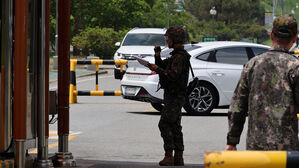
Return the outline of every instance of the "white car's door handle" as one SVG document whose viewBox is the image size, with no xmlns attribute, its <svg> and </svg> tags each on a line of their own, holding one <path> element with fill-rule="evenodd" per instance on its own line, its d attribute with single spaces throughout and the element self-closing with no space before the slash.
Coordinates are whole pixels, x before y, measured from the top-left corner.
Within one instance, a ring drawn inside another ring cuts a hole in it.
<svg viewBox="0 0 299 168">
<path fill-rule="evenodd" d="M 212 72 L 212 75 L 219 76 L 224 76 L 224 73 L 220 72 Z"/>
</svg>

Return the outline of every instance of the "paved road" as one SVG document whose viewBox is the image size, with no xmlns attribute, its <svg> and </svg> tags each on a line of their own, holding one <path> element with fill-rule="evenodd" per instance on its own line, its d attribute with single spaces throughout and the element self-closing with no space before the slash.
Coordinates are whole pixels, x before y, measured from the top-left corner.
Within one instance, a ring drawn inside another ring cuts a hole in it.
<svg viewBox="0 0 299 168">
<path fill-rule="evenodd" d="M 144 162 L 143 165 L 157 165 L 157 162 L 163 157 L 162 140 L 157 126 L 159 119 L 159 113 L 152 108 L 148 103 L 126 100 L 121 97 L 78 97 L 78 103 L 70 105 L 70 117 L 71 115 L 70 128 L 71 132 L 70 137 L 69 150 L 77 160 L 85 160 L 86 165 L 89 160 L 97 160 L 103 163 L 117 163 L 121 165 Z M 204 163 L 204 151 L 211 150 L 222 150 L 225 148 L 227 128 L 227 109 L 215 109 L 210 116 L 191 116 L 184 113 L 182 121 L 185 144 L 185 151 L 184 155 L 186 164 L 190 166 Z M 120 81 L 114 79 L 112 70 L 109 70 L 107 74 L 100 75 L 99 82 L 99 86 L 100 90 L 120 90 Z M 77 79 L 77 86 L 78 90 L 90 90 L 95 88 L 95 83 L 94 76 L 90 76 Z M 50 137 L 49 153 L 53 153 L 57 152 L 57 138 L 55 135 L 57 129 L 57 123 L 49 127 L 53 136 Z M 245 141 L 246 129 L 241 139 L 241 143 L 238 147 L 240 151 L 245 149 Z M 52 83 L 49 87 L 55 88 L 56 83 Z"/>
</svg>

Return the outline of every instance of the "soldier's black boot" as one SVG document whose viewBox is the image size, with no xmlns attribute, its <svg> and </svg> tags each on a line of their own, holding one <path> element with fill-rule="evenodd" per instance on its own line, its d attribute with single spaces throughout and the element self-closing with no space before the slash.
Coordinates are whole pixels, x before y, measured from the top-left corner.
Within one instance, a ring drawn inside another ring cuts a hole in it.
<svg viewBox="0 0 299 168">
<path fill-rule="evenodd" d="M 166 150 L 165 152 L 165 156 L 159 163 L 160 166 L 172 166 L 174 165 L 173 150 Z"/>
<path fill-rule="evenodd" d="M 184 166 L 183 151 L 177 150 L 175 150 L 174 159 L 174 166 Z"/>
</svg>

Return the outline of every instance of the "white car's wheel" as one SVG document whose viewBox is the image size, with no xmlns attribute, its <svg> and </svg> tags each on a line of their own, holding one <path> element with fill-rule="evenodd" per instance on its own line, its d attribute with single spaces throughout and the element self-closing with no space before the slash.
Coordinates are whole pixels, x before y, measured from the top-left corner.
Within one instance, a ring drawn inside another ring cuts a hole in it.
<svg viewBox="0 0 299 168">
<path fill-rule="evenodd" d="M 186 98 L 184 106 L 185 111 L 190 114 L 201 115 L 206 115 L 210 113 L 218 103 L 218 95 L 216 90 L 210 84 L 202 82 L 200 82 Z"/>
</svg>

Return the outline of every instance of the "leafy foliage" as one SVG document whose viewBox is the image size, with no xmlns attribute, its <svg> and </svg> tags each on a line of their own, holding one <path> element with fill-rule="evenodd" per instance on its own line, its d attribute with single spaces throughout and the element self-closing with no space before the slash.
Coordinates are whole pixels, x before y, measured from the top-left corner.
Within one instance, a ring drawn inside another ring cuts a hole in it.
<svg viewBox="0 0 299 168">
<path fill-rule="evenodd" d="M 209 36 L 213 35 L 212 27 L 214 27 L 214 34 L 218 36 L 218 40 L 240 40 L 243 38 L 258 38 L 260 43 L 260 41 L 268 38 L 266 30 L 258 24 L 263 18 L 264 6 L 270 4 L 272 0 L 250 0 L 246 1 L 242 0 L 184 0 L 184 7 L 185 11 L 177 12 L 176 10 L 175 0 L 84 0 L 72 0 L 71 5 L 71 36 L 74 47 L 74 54 L 77 47 L 83 51 L 89 51 L 103 58 L 112 58 L 113 53 L 116 49 L 114 43 L 121 40 L 129 30 L 135 27 L 148 27 L 167 28 L 169 15 L 169 26 L 186 26 L 190 37 L 190 41 L 200 42 L 203 36 Z M 55 46 L 55 29 L 56 19 L 55 8 L 56 4 L 55 1 L 50 1 L 51 5 L 51 25 L 50 29 L 51 33 L 51 46 Z M 209 12 L 212 6 L 216 7 L 217 12 L 214 21 Z"/>
<path fill-rule="evenodd" d="M 81 32 L 80 33 L 79 35 L 74 37 L 72 41 L 72 44 L 78 48 L 85 49 L 83 48 L 88 48 L 94 54 L 102 59 L 111 59 L 112 57 L 112 53 L 116 52 L 116 48 L 114 45 L 115 42 L 119 40 L 119 34 L 116 32 L 111 28 L 102 28 L 97 27 L 93 28 L 88 28 Z"/>
<path fill-rule="evenodd" d="M 211 14 L 209 13 L 211 8 L 211 7 L 215 6 L 217 13 L 215 17 L 216 21 L 224 21 L 226 24 L 241 23 L 255 22 L 256 20 L 261 18 L 263 15 L 264 10 L 260 3 L 260 0 L 246 0 L 248 1 L 240 0 L 212 0 L 214 1 L 206 0 L 185 0 L 185 9 L 191 13 L 193 15 L 200 20 L 204 20 L 211 19 Z"/>
<path fill-rule="evenodd" d="M 260 42 L 268 38 L 267 31 L 261 26 L 257 24 L 257 21 L 263 20 L 263 15 L 264 9 L 259 0 L 250 0 L 246 1 L 242 0 L 216 0 L 212 1 L 208 0 L 185 0 L 185 8 L 193 15 L 199 20 L 198 26 L 201 28 L 200 33 L 204 36 L 212 36 L 212 26 L 213 22 L 211 14 L 209 12 L 212 6 L 215 6 L 217 13 L 215 17 L 214 26 L 214 30 L 219 40 L 240 40 L 244 38 L 250 38 L 248 39 L 258 38 Z"/>
</svg>

